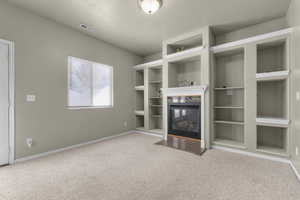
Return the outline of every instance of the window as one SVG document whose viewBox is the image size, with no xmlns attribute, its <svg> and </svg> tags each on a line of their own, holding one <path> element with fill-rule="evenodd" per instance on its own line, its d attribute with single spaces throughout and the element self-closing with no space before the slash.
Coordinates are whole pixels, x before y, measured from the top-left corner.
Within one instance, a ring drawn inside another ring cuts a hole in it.
<svg viewBox="0 0 300 200">
<path fill-rule="evenodd" d="M 68 107 L 113 107 L 113 68 L 110 66 L 81 59 L 73 57 L 69 57 L 68 61 L 69 66 L 68 97 Z"/>
</svg>

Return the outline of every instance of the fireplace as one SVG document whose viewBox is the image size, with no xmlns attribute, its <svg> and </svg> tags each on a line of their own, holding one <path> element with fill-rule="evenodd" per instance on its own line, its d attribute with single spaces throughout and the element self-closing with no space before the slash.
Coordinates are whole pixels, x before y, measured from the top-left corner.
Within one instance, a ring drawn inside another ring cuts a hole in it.
<svg viewBox="0 0 300 200">
<path fill-rule="evenodd" d="M 198 139 L 201 139 L 201 102 L 200 97 L 170 97 L 168 100 L 168 133 L 174 135 L 181 136 Z"/>
</svg>

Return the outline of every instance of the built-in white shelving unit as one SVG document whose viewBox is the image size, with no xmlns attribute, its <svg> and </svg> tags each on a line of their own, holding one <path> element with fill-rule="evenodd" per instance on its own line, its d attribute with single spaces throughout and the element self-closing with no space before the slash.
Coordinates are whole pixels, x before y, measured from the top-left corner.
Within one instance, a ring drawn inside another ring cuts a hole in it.
<svg viewBox="0 0 300 200">
<path fill-rule="evenodd" d="M 162 115 L 162 108 L 163 110 L 162 103 L 162 95 L 161 91 L 162 85 L 162 78 L 163 74 L 162 69 L 162 65 L 158 66 L 152 67 L 149 67 L 149 92 L 148 90 L 149 98 L 149 131 L 153 133 L 160 134 L 162 134 L 163 130 Z"/>
<path fill-rule="evenodd" d="M 160 60 L 150 62 L 134 66 L 135 71 L 136 75 L 136 84 L 135 88 L 136 92 L 136 108 L 135 112 L 136 118 L 136 129 L 139 130 L 147 131 L 151 132 L 155 134 L 162 134 L 163 130 L 162 123 L 162 100 L 161 96 L 162 80 L 162 65 L 164 61 Z"/>
<path fill-rule="evenodd" d="M 145 97 L 144 99 L 145 91 L 144 93 L 145 87 L 145 72 L 144 67 L 140 66 L 137 66 L 133 69 L 135 69 L 135 87 L 134 87 L 136 95 L 136 104 L 134 113 L 135 115 L 136 128 L 140 130 L 144 130 L 145 128 Z"/>
<path fill-rule="evenodd" d="M 163 54 L 162 59 L 155 61 L 138 65 L 134 67 L 136 75 L 136 84 L 134 89 L 136 94 L 136 107 L 135 112 L 137 130 L 142 130 L 158 134 L 167 134 L 167 104 L 161 93 L 161 89 L 175 90 L 179 88 L 186 88 L 185 83 L 190 83 L 195 86 L 209 85 L 205 110 L 213 116 L 206 115 L 205 133 L 208 137 L 209 144 L 225 147 L 238 149 L 249 152 L 282 157 L 286 157 L 290 155 L 289 149 L 290 137 L 289 133 L 291 121 L 289 100 L 290 88 L 290 76 L 291 70 L 289 62 L 290 58 L 290 52 L 289 42 L 292 29 L 285 29 L 240 40 L 217 45 L 211 47 L 212 42 L 209 27 L 168 40 L 163 42 Z"/>
<path fill-rule="evenodd" d="M 214 135 L 213 140 L 213 144 L 218 145 L 234 148 L 239 148 L 237 149 L 245 148 L 244 141 L 244 48 L 239 48 L 237 49 L 215 53 L 214 52 L 213 59 L 213 74 L 212 76 L 214 89 L 213 93 L 214 99 L 214 120 L 213 131 Z"/>
<path fill-rule="evenodd" d="M 289 115 L 289 47 L 288 38 L 280 38 L 271 41 L 263 42 L 257 45 L 257 72 L 256 76 L 257 82 L 257 117 L 256 121 L 257 127 L 257 151 L 260 152 L 280 156 L 287 156 L 288 152 L 289 124 L 290 124 Z"/>
</svg>

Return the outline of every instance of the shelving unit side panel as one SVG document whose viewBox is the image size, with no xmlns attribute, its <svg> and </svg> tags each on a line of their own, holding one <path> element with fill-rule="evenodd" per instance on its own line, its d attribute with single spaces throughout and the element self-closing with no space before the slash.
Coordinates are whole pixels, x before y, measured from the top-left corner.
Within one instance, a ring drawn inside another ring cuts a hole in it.
<svg viewBox="0 0 300 200">
<path fill-rule="evenodd" d="M 256 52 L 257 48 L 256 44 L 249 44 L 245 46 L 245 71 L 244 75 L 245 79 L 245 90 L 244 88 L 245 96 L 244 104 L 245 126 L 245 143 L 249 151 L 255 152 L 256 148 L 257 135 L 256 132 L 257 131 L 256 126 L 256 120 L 257 97 L 256 99 L 257 93 L 257 85 L 256 87 L 257 81 L 256 83 L 257 54 Z"/>
</svg>

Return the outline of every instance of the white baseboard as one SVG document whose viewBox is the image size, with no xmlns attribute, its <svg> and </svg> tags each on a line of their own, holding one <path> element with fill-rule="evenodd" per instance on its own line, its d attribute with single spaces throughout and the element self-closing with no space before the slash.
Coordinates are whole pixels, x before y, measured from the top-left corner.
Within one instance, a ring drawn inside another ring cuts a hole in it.
<svg viewBox="0 0 300 200">
<path fill-rule="evenodd" d="M 292 161 L 290 161 L 290 165 L 295 174 L 299 181 L 300 183 L 300 175 L 298 171 L 294 165 Z"/>
<path fill-rule="evenodd" d="M 271 156 L 258 154 L 256 153 L 248 152 L 240 150 L 224 147 L 216 146 L 217 145 L 212 145 L 212 146 L 213 149 L 217 149 L 229 152 L 242 154 L 245 155 L 253 157 L 257 157 L 258 158 L 270 160 L 284 163 L 290 164 L 290 160 L 288 159 L 282 158 Z"/>
<path fill-rule="evenodd" d="M 133 130 L 132 132 L 139 133 L 146 135 L 153 136 L 161 138 L 163 138 L 163 136 L 161 135 L 150 132 L 137 130 Z"/>
<path fill-rule="evenodd" d="M 63 148 L 58 149 L 42 153 L 26 157 L 20 158 L 21 159 L 16 159 L 14 163 L 18 163 L 27 161 L 43 157 L 56 153 L 62 152 L 67 150 L 71 150 L 72 149 L 97 143 L 103 141 L 111 139 L 122 136 L 126 135 L 131 134 L 134 132 L 132 131 L 128 131 L 123 133 L 111 136 L 109 136 L 94 140 L 87 142 L 74 145 Z"/>
</svg>

